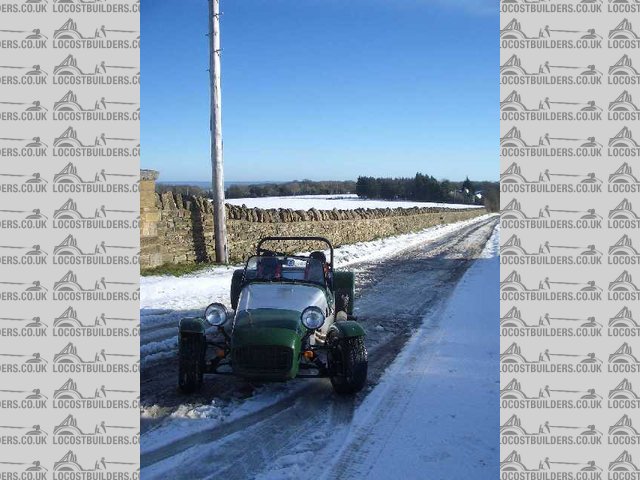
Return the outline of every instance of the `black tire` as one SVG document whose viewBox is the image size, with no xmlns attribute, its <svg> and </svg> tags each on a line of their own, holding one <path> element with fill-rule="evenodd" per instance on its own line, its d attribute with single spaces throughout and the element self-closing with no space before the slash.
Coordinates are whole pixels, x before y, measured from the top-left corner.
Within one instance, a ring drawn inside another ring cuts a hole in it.
<svg viewBox="0 0 640 480">
<path fill-rule="evenodd" d="M 199 390 L 202 387 L 205 364 L 205 339 L 204 335 L 195 333 L 180 334 L 179 345 L 179 368 L 178 381 L 179 389 L 185 393 L 191 393 Z"/>
<path fill-rule="evenodd" d="M 244 273 L 244 269 L 237 269 L 233 273 L 230 292 L 231 306 L 233 310 L 236 310 L 238 304 L 239 298 L 242 288 L 243 279 Z"/>
<path fill-rule="evenodd" d="M 329 355 L 329 367 L 332 374 L 330 379 L 335 392 L 339 394 L 353 394 L 359 392 L 365 385 L 367 380 L 368 362 L 367 352 L 363 337 L 351 337 L 334 339 L 334 343 Z"/>
</svg>

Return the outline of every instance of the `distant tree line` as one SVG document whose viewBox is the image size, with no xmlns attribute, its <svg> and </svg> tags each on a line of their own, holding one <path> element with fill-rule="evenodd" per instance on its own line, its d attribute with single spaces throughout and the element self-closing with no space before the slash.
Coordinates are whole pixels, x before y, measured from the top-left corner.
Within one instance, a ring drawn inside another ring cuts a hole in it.
<svg viewBox="0 0 640 480">
<path fill-rule="evenodd" d="M 248 185 L 240 184 L 232 185 L 227 188 L 225 193 L 227 198 L 248 198 L 282 196 L 309 195 L 331 195 L 355 193 L 356 182 L 352 181 L 327 181 L 295 180 L 290 182 L 280 183 L 252 184 Z"/>
<path fill-rule="evenodd" d="M 325 181 L 297 180 L 283 183 L 241 184 L 231 185 L 226 190 L 225 195 L 228 199 L 304 195 L 335 195 L 356 193 L 359 197 L 368 199 L 401 200 L 446 203 L 457 203 L 483 205 L 490 211 L 495 212 L 500 210 L 499 182 L 481 181 L 473 182 L 467 178 L 463 181 L 438 180 L 431 176 L 418 173 L 412 178 L 388 178 L 360 176 L 357 181 Z M 156 191 L 161 194 L 168 191 L 178 194 L 206 196 L 211 198 L 211 191 L 196 186 L 163 184 L 156 184 Z"/>
<path fill-rule="evenodd" d="M 486 181 L 473 182 L 467 177 L 464 181 L 458 182 L 447 180 L 438 180 L 432 176 L 418 173 L 412 178 L 404 178 L 372 177 L 360 176 L 356 183 L 356 192 L 360 198 L 391 200 L 404 200 L 425 202 L 456 203 L 484 205 L 491 211 L 499 211 L 499 183 Z"/>
<path fill-rule="evenodd" d="M 328 195 L 351 194 L 355 193 L 356 182 L 352 181 L 327 181 L 295 180 L 290 182 L 276 183 L 234 184 L 226 188 L 225 193 L 225 197 L 230 199 L 239 198 L 249 198 L 283 196 L 308 195 Z M 170 191 L 176 194 L 194 195 L 205 196 L 211 198 L 212 196 L 211 190 L 191 185 L 174 185 L 172 184 L 156 183 L 156 192 L 160 194 Z"/>
<path fill-rule="evenodd" d="M 190 195 L 200 196 L 211 197 L 211 193 L 210 190 L 201 188 L 201 187 L 190 185 L 176 185 L 160 183 L 156 183 L 155 190 L 158 194 L 162 194 L 166 192 L 171 192 L 175 194 Z"/>
</svg>

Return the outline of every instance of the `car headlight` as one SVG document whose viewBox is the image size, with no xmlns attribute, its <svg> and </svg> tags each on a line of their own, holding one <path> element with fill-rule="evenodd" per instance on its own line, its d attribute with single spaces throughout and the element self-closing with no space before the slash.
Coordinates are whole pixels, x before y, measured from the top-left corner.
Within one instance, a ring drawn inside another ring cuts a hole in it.
<svg viewBox="0 0 640 480">
<path fill-rule="evenodd" d="M 210 325 L 215 326 L 221 326 L 226 322 L 228 314 L 225 306 L 219 303 L 211 303 L 205 310 L 204 315 L 206 320 Z"/>
<path fill-rule="evenodd" d="M 314 330 L 319 328 L 323 325 L 325 320 L 325 316 L 321 309 L 314 306 L 306 308 L 301 315 L 301 320 L 304 326 L 309 329 Z"/>
</svg>

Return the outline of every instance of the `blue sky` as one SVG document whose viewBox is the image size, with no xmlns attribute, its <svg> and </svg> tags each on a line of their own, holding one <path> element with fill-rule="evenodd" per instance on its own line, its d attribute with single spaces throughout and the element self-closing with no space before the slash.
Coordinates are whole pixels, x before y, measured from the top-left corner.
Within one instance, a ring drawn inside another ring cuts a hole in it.
<svg viewBox="0 0 640 480">
<path fill-rule="evenodd" d="M 222 86 L 225 181 L 356 179 L 358 175 L 385 176 L 413 176 L 417 171 L 445 179 L 498 179 L 498 11 L 495 0 L 222 0 Z M 142 167 L 160 171 L 162 181 L 206 181 L 210 179 L 207 0 L 142 0 L 141 26 L 143 42 L 141 51 Z"/>
</svg>

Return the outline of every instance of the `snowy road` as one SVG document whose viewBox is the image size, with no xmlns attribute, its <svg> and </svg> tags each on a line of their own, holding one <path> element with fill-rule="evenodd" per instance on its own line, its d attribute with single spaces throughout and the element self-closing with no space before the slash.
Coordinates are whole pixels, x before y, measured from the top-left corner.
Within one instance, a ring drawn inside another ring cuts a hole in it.
<svg viewBox="0 0 640 480">
<path fill-rule="evenodd" d="M 441 312 L 433 316 L 408 344 L 391 367 L 386 371 L 382 381 L 358 408 L 346 437 L 328 478 L 385 480 L 391 478 L 443 480 L 456 479 L 479 480 L 499 477 L 498 439 L 499 412 L 497 402 L 499 391 L 499 345 L 497 333 L 499 314 L 499 236 L 496 230 L 479 259 L 467 271 Z"/>
<path fill-rule="evenodd" d="M 441 323 L 454 324 L 455 314 L 450 322 L 442 310 L 455 285 L 472 261 L 478 258 L 497 221 L 494 215 L 435 229 L 428 234 L 407 238 L 403 244 L 378 245 L 368 255 L 362 253 L 364 246 L 339 260 L 342 266 L 348 264 L 357 274 L 356 313 L 364 321 L 370 358 L 369 388 L 354 398 L 335 397 L 327 380 L 298 380 L 284 384 L 255 385 L 232 377 L 211 377 L 202 392 L 194 397 L 186 397 L 176 392 L 175 351 L 176 322 L 180 317 L 198 311 L 222 293 L 220 285 L 228 284 L 229 273 L 219 269 L 196 278 L 197 286 L 193 277 L 169 283 L 167 279 L 157 278 L 143 282 L 142 339 L 142 464 L 144 478 L 296 478 L 303 474 L 327 475 L 326 465 L 332 465 L 335 478 L 362 478 L 363 468 L 377 455 L 368 440 L 381 404 L 397 406 L 383 415 L 395 418 L 391 413 L 408 410 L 411 405 L 411 390 L 426 388 L 420 381 L 400 382 L 400 400 L 395 401 L 389 384 L 409 374 L 418 381 L 430 368 L 426 365 L 410 369 L 398 367 L 399 362 L 408 355 L 419 356 L 417 341 L 429 351 L 420 362 L 432 360 L 444 337 Z M 191 292 L 190 301 L 179 300 L 187 292 Z M 406 421 L 399 412 L 397 422 Z M 425 458 L 434 452 L 428 447 Z M 440 463 L 434 456 L 430 462 Z"/>
</svg>

